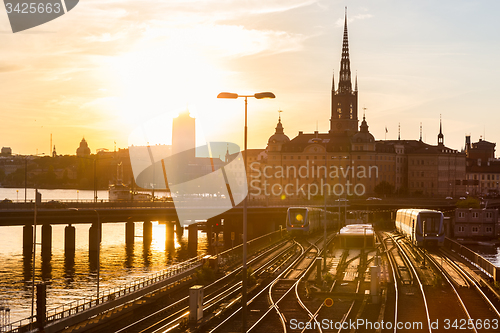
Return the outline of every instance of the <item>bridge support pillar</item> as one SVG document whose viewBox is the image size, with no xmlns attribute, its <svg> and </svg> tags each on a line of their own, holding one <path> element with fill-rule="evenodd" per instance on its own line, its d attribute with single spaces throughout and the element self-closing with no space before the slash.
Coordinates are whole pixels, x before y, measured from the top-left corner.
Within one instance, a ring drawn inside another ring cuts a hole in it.
<svg viewBox="0 0 500 333">
<path fill-rule="evenodd" d="M 127 221 L 125 225 L 125 238 L 126 244 L 132 244 L 134 243 L 135 231 L 135 226 L 133 221 Z"/>
<path fill-rule="evenodd" d="M 166 221 L 165 226 L 166 224 L 166 247 L 167 249 L 171 249 L 174 248 L 174 223 L 171 221 Z"/>
<path fill-rule="evenodd" d="M 75 227 L 70 224 L 69 225 L 65 227 L 64 247 L 66 256 L 75 254 L 76 231 Z"/>
<path fill-rule="evenodd" d="M 52 236 L 52 228 L 50 224 L 43 224 L 42 227 L 42 256 L 50 255 L 51 254 Z"/>
<path fill-rule="evenodd" d="M 31 225 L 24 225 L 23 230 L 23 252 L 27 253 L 31 253 L 33 245 L 33 226 Z"/>
<path fill-rule="evenodd" d="M 143 226 L 143 242 L 146 244 L 150 244 L 152 241 L 152 222 L 150 221 L 144 221 Z"/>
<path fill-rule="evenodd" d="M 100 228 L 100 227 L 96 221 L 94 224 L 93 222 L 91 226 L 89 229 L 89 251 L 92 253 L 97 253 L 100 246 L 101 237 Z"/>
<path fill-rule="evenodd" d="M 175 231 L 177 235 L 178 238 L 181 238 L 183 236 L 184 230 L 184 229 L 180 223 L 180 221 L 175 221 Z"/>
<path fill-rule="evenodd" d="M 195 254 L 197 253 L 198 232 L 198 228 L 197 224 L 193 221 L 191 222 L 193 223 L 188 226 L 188 249 L 190 253 Z"/>
</svg>

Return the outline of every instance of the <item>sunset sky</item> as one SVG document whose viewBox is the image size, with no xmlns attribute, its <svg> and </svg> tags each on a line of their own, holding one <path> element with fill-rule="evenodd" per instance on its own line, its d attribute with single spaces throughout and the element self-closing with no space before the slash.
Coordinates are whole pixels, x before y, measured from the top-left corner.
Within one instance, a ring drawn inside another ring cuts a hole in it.
<svg viewBox="0 0 500 333">
<path fill-rule="evenodd" d="M 128 147 L 130 134 L 136 126 L 161 114 L 189 108 L 201 126 L 207 140 L 233 142 L 242 146 L 244 100 L 217 100 L 218 92 L 251 93 L 270 90 L 276 94 L 276 100 L 249 100 L 249 148 L 264 148 L 275 128 L 280 108 L 286 135 L 292 138 L 299 132 L 328 131 L 332 74 L 338 79 L 342 42 L 344 7 L 348 5 L 349 39 L 352 76 L 358 75 L 360 119 L 365 106 L 368 124 L 375 139 L 384 139 L 386 126 L 388 139 L 396 139 L 400 122 L 402 139 L 418 139 L 420 121 L 423 125 L 424 141 L 436 145 L 441 113 L 446 145 L 457 150 L 463 147 L 465 134 L 471 134 L 474 142 L 484 133 L 488 141 L 500 143 L 500 37 L 499 0 L 469 1 L 456 0 L 430 1 L 363 0 L 355 1 L 313 0 L 218 1 L 198 0 L 141 1 L 119 0 L 82 0 L 70 13 L 43 25 L 13 35 L 4 6 L 0 10 L 0 146 L 10 146 L 15 154 L 49 153 L 50 133 L 59 154 L 74 154 L 82 137 L 86 137 L 93 154 L 97 148 Z"/>
</svg>

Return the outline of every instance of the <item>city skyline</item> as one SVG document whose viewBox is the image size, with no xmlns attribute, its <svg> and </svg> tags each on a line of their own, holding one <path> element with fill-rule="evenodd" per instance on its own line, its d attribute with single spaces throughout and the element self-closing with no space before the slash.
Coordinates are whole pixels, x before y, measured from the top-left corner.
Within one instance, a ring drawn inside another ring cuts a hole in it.
<svg viewBox="0 0 500 333">
<path fill-rule="evenodd" d="M 44 25 L 12 35 L 5 10 L 0 11 L 0 43 L 4 45 L 0 63 L 0 80 L 7 83 L 0 92 L 0 107 L 2 114 L 0 145 L 11 147 L 14 154 L 49 153 L 50 133 L 59 154 L 74 154 L 82 137 L 86 138 L 93 153 L 99 148 L 128 147 L 128 136 L 137 123 L 162 113 L 188 108 L 200 122 L 207 140 L 233 142 L 243 146 L 243 101 L 218 101 L 216 97 L 220 91 L 245 92 L 273 91 L 276 95 L 276 100 L 249 101 L 249 148 L 265 148 L 267 140 L 273 133 L 280 108 L 285 134 L 293 138 L 298 132 L 329 131 L 331 74 L 337 82 L 340 64 L 344 7 L 348 5 L 349 36 L 352 77 L 358 76 L 360 117 L 364 107 L 371 132 L 377 140 L 390 139 L 397 139 L 400 122 L 402 139 L 419 139 L 421 121 L 424 141 L 436 145 L 441 113 L 443 121 L 444 144 L 455 149 L 462 149 L 467 133 L 476 141 L 484 134 L 487 141 L 498 142 L 500 138 L 493 125 L 498 121 L 496 99 L 499 47 L 495 14 L 499 5 L 491 0 L 479 4 L 460 1 L 401 3 L 395 1 L 373 2 L 324 1 L 222 2 L 148 2 L 149 7 L 131 1 L 113 2 L 85 1 L 69 14 Z"/>
</svg>

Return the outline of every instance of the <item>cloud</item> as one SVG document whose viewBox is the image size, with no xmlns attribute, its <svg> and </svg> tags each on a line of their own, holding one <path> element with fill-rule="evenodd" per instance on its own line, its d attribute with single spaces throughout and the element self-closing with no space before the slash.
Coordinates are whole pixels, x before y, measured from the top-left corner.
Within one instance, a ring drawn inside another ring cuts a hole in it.
<svg viewBox="0 0 500 333">
<path fill-rule="evenodd" d="M 2 73 L 16 71 L 22 70 L 24 67 L 20 65 L 10 64 L 0 64 L 0 73 Z"/>
</svg>

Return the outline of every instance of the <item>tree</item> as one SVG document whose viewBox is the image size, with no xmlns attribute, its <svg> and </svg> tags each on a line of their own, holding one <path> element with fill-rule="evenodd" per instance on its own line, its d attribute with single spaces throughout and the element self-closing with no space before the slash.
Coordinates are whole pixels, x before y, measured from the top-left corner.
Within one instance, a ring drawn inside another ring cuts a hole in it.
<svg viewBox="0 0 500 333">
<path fill-rule="evenodd" d="M 456 204 L 456 207 L 459 208 L 470 208 L 479 209 L 480 207 L 480 201 L 472 197 L 467 197 L 467 199 L 458 201 Z"/>
<path fill-rule="evenodd" d="M 387 181 L 383 181 L 381 182 L 375 186 L 374 191 L 379 195 L 389 195 L 393 194 L 394 190 L 394 186 L 388 182 Z"/>
</svg>

